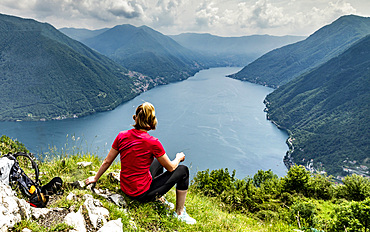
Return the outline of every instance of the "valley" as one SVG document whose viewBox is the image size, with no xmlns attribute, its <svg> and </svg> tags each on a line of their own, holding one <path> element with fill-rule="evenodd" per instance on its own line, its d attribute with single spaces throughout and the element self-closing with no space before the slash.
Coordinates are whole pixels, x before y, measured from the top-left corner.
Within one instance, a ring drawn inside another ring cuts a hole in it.
<svg viewBox="0 0 370 232">
<path fill-rule="evenodd" d="M 0 55 L 0 121 L 46 121 L 79 118 L 105 111 L 110 111 L 142 94 L 156 87 L 185 80 L 202 70 L 215 67 L 244 66 L 241 70 L 228 76 L 239 81 L 246 81 L 274 88 L 276 90 L 266 96 L 267 117 L 288 132 L 290 146 L 295 148 L 284 158 L 292 164 L 303 164 L 309 169 L 327 173 L 339 178 L 354 172 L 363 175 L 368 175 L 369 162 L 370 124 L 368 119 L 369 109 L 369 50 L 370 18 L 353 15 L 342 16 L 332 23 L 321 28 L 308 37 L 259 35 L 242 37 L 220 37 L 207 34 L 186 33 L 178 35 L 167 36 L 147 26 L 138 27 L 127 24 L 96 30 L 65 28 L 58 30 L 49 24 L 7 15 L 0 15 Z"/>
</svg>

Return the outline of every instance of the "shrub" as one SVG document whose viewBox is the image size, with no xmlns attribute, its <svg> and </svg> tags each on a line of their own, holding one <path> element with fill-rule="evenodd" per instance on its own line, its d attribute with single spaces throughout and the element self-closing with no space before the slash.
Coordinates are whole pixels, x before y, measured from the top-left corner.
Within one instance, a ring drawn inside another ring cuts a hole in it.
<svg viewBox="0 0 370 232">
<path fill-rule="evenodd" d="M 249 178 L 248 178 L 244 180 L 236 180 L 234 183 L 233 188 L 229 189 L 229 190 L 224 192 L 221 196 L 221 200 L 231 206 L 231 208 L 238 210 L 245 211 L 249 211 L 253 212 L 257 211 L 258 207 L 258 205 L 262 203 L 264 201 L 258 196 L 260 195 L 256 194 L 257 190 L 255 186 L 253 184 L 251 179 Z"/>
<path fill-rule="evenodd" d="M 233 172 L 231 176 L 230 175 L 227 168 L 226 169 L 212 170 L 210 173 L 208 168 L 206 171 L 202 171 L 198 172 L 196 176 L 194 177 L 192 185 L 194 186 L 196 190 L 200 190 L 201 191 L 207 196 L 217 196 L 224 192 L 225 191 L 230 189 L 233 187 L 233 183 L 235 180 L 235 169 Z"/>
<path fill-rule="evenodd" d="M 286 192 L 293 193 L 303 193 L 303 194 L 307 192 L 307 184 L 310 178 L 310 174 L 303 166 L 293 165 L 289 170 L 287 174 L 284 178 L 282 178 L 283 189 L 282 190 Z"/>
<path fill-rule="evenodd" d="M 24 145 L 20 142 L 16 140 L 13 140 L 6 136 L 7 135 L 2 135 L 0 138 L 0 153 L 3 154 L 14 153 L 19 152 L 23 152 L 27 153 L 29 152 Z"/>
<path fill-rule="evenodd" d="M 298 226 L 301 228 L 302 226 L 307 227 L 311 227 L 315 226 L 314 223 L 314 219 L 317 213 L 316 208 L 314 204 L 310 202 L 301 201 L 297 201 L 291 206 L 290 213 L 290 218 L 292 222 L 297 222 Z"/>
<path fill-rule="evenodd" d="M 253 183 L 256 187 L 260 187 L 261 185 L 269 180 L 273 179 L 277 179 L 278 178 L 277 175 L 273 174 L 273 173 L 270 168 L 270 170 L 267 171 L 259 170 L 258 171 L 254 176 L 253 179 Z"/>
<path fill-rule="evenodd" d="M 346 176 L 343 181 L 343 185 L 337 188 L 337 195 L 338 197 L 342 197 L 348 200 L 361 201 L 365 200 L 368 197 L 370 197 L 370 180 L 364 177 L 354 174 L 350 176 Z"/>
<path fill-rule="evenodd" d="M 307 196 L 318 199 L 329 200 L 333 198 L 334 192 L 333 182 L 331 181 L 331 177 L 324 176 L 322 175 L 317 174 L 310 178 L 307 184 Z"/>
<path fill-rule="evenodd" d="M 328 231 L 345 231 L 350 232 L 365 231 L 363 232 L 369 231 L 370 227 L 370 197 L 365 200 L 360 202 L 345 202 L 336 207 L 334 211 L 331 215 L 333 219 L 329 226 Z"/>
</svg>

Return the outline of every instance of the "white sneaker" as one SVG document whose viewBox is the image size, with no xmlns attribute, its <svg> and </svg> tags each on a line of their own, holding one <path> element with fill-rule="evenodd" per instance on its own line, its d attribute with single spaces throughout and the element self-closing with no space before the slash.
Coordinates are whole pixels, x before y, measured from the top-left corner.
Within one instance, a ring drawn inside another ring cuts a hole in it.
<svg viewBox="0 0 370 232">
<path fill-rule="evenodd" d="M 188 224 L 195 224 L 196 222 L 197 221 L 193 218 L 192 218 L 187 214 L 186 209 L 184 206 L 184 211 L 179 215 L 175 212 L 174 211 L 174 216 L 178 218 L 179 220 L 183 221 Z"/>
</svg>

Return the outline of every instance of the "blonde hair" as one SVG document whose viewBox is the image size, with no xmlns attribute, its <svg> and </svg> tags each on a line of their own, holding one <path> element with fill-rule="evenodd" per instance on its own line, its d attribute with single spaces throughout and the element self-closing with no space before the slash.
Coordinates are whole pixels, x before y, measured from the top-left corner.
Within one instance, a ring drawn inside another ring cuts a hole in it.
<svg viewBox="0 0 370 232">
<path fill-rule="evenodd" d="M 157 121 L 156 117 L 155 116 L 155 110 L 154 106 L 150 103 L 146 102 L 137 107 L 135 116 L 134 114 L 133 117 L 134 121 L 135 119 L 135 124 L 133 125 L 135 129 L 154 130 L 156 129 Z"/>
</svg>

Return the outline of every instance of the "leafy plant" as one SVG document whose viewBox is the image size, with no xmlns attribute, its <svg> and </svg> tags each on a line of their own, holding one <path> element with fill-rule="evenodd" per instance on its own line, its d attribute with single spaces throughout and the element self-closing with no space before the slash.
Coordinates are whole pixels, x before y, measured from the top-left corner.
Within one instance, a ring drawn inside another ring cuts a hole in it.
<svg viewBox="0 0 370 232">
<path fill-rule="evenodd" d="M 283 187 L 283 191 L 289 192 L 292 193 L 301 193 L 305 194 L 307 191 L 308 186 L 307 186 L 310 179 L 310 174 L 303 166 L 295 165 L 289 169 L 289 170 L 286 176 L 282 179 Z"/>
<path fill-rule="evenodd" d="M 235 169 L 233 172 L 231 176 L 230 175 L 228 169 L 226 168 L 225 170 L 223 169 L 209 171 L 209 169 L 197 173 L 193 180 L 193 185 L 196 189 L 201 191 L 207 196 L 217 196 L 230 189 L 233 187 L 233 183 L 235 180 Z"/>
<path fill-rule="evenodd" d="M 27 153 L 29 152 L 26 147 L 22 143 L 17 140 L 13 140 L 7 136 L 6 135 L 2 135 L 0 138 L 0 153 L 3 154 L 14 153 L 19 152 L 23 152 Z"/>
<path fill-rule="evenodd" d="M 370 197 L 365 200 L 360 202 L 345 202 L 336 207 L 336 208 L 332 214 L 333 220 L 331 223 L 328 231 L 338 231 L 357 232 L 361 231 L 362 232 L 366 232 L 370 230 Z"/>
<path fill-rule="evenodd" d="M 346 176 L 343 181 L 343 185 L 338 187 L 337 194 L 340 197 L 346 198 L 348 200 L 358 201 L 362 201 L 369 197 L 370 197 L 370 181 L 369 179 L 359 175 L 354 174 L 350 176 Z"/>
</svg>

